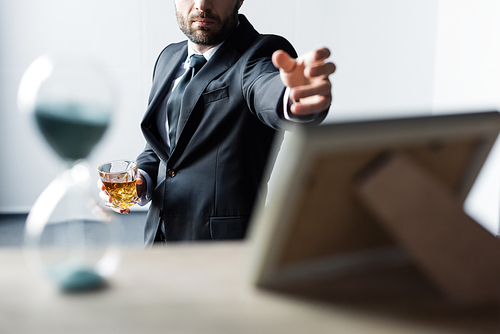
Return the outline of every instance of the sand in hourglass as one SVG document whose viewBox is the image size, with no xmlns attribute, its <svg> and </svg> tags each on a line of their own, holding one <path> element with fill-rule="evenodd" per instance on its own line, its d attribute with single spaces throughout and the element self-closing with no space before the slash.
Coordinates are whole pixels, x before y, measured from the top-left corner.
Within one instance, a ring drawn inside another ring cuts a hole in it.
<svg viewBox="0 0 500 334">
<path fill-rule="evenodd" d="M 37 106 L 35 112 L 35 118 L 39 128 L 49 143 L 62 158 L 75 161 L 79 159 L 83 159 L 87 157 L 94 146 L 104 134 L 109 123 L 109 119 L 98 115 L 108 115 L 98 108 L 75 103 L 45 103 Z"/>
</svg>

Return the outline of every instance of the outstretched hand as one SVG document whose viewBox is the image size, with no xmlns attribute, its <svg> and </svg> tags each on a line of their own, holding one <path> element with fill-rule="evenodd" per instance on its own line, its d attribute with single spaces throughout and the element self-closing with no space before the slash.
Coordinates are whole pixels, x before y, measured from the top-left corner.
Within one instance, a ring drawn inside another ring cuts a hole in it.
<svg viewBox="0 0 500 334">
<path fill-rule="evenodd" d="M 280 71 L 281 79 L 285 86 L 290 88 L 290 97 L 294 102 L 290 108 L 291 112 L 296 115 L 307 115 L 321 112 L 327 109 L 330 105 L 332 101 L 331 86 L 329 76 L 335 72 L 336 66 L 331 62 L 325 62 L 330 55 L 330 51 L 326 48 L 322 48 L 307 53 L 295 59 L 289 56 L 289 54 L 282 50 L 274 51 L 272 58 L 273 63 Z"/>
<path fill-rule="evenodd" d="M 106 206 L 110 207 L 114 211 L 118 213 L 125 214 L 131 213 L 129 208 L 125 209 L 120 209 L 116 208 L 111 205 L 112 200 L 106 191 L 105 187 L 102 181 L 98 179 L 97 185 L 99 190 L 99 196 L 106 204 Z M 137 196 L 140 198 L 144 192 L 146 192 L 147 187 L 145 179 L 140 172 L 137 173 L 136 184 Z"/>
</svg>

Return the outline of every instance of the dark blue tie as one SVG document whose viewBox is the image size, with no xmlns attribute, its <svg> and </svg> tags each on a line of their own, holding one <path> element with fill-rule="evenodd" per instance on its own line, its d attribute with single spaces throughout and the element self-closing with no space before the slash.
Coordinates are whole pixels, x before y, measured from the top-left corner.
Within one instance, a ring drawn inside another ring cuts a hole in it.
<svg viewBox="0 0 500 334">
<path fill-rule="evenodd" d="M 190 59 L 189 68 L 179 82 L 172 92 L 167 102 L 166 109 L 169 125 L 170 152 L 172 152 L 175 146 L 176 142 L 176 137 L 178 122 L 182 101 L 182 99 L 185 89 L 191 80 L 206 62 L 205 56 L 197 54 L 193 54 Z"/>
</svg>

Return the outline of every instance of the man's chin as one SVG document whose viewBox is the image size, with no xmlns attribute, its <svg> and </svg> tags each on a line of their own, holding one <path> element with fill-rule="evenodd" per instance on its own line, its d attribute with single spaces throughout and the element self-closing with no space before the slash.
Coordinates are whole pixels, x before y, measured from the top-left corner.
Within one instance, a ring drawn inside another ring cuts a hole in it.
<svg viewBox="0 0 500 334">
<path fill-rule="evenodd" d="M 190 40 L 196 44 L 205 45 L 210 45 L 206 43 L 210 43 L 212 33 L 210 31 L 202 30 L 197 30 L 197 31 L 191 34 L 187 37 L 190 37 Z"/>
<path fill-rule="evenodd" d="M 218 44 L 222 43 L 229 33 L 229 31 L 225 31 L 224 25 L 216 24 L 210 27 L 202 27 L 191 24 L 191 28 L 189 32 L 184 32 L 187 37 L 194 43 L 199 45 L 208 46 L 214 46 Z"/>
</svg>

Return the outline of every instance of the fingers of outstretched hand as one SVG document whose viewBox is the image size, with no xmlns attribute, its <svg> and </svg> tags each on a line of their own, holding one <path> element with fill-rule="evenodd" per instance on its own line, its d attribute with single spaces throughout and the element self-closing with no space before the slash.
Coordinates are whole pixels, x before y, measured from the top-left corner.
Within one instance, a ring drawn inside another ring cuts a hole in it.
<svg viewBox="0 0 500 334">
<path fill-rule="evenodd" d="M 327 77 L 335 72 L 336 68 L 335 64 L 331 62 L 324 62 L 320 63 L 316 63 L 306 67 L 305 71 L 305 75 L 311 78 L 318 77 Z"/>
<path fill-rule="evenodd" d="M 316 95 L 322 95 L 330 99 L 330 103 L 332 98 L 331 93 L 331 85 L 330 80 L 326 79 L 324 80 L 320 80 L 313 83 L 309 85 L 305 85 L 298 87 L 291 88 L 290 94 L 290 98 L 296 101 Z"/>
<path fill-rule="evenodd" d="M 300 115 L 305 115 L 313 113 L 317 113 L 326 110 L 330 105 L 332 100 L 331 87 L 331 83 L 326 77 L 324 80 L 320 80 L 308 85 L 292 88 L 290 92 L 290 97 L 295 101 L 292 105 L 290 109 L 293 114 Z"/>
<path fill-rule="evenodd" d="M 321 95 L 315 95 L 303 99 L 299 102 L 294 103 L 290 108 L 291 112 L 296 115 L 306 115 L 318 113 L 325 110 L 329 107 L 331 103 L 331 99 Z"/>
<path fill-rule="evenodd" d="M 335 64 L 331 62 L 325 62 L 330 57 L 330 53 L 329 49 L 325 48 L 321 48 L 307 53 L 301 57 L 305 65 L 304 75 L 310 78 L 319 77 L 327 77 L 331 74 L 335 72 L 336 68 Z"/>
<path fill-rule="evenodd" d="M 329 58 L 331 54 L 328 48 L 320 48 L 315 50 L 308 53 L 304 54 L 303 58 L 306 65 L 309 65 L 318 62 L 322 62 Z"/>
<path fill-rule="evenodd" d="M 273 53 L 272 57 L 272 61 L 275 66 L 276 67 L 285 72 L 289 72 L 293 71 L 296 67 L 298 63 L 302 63 L 309 68 L 310 66 L 313 71 L 320 71 L 323 75 L 327 75 L 332 74 L 335 70 L 335 65 L 332 63 L 325 63 L 325 60 L 331 55 L 329 49 L 325 48 L 322 48 L 309 52 L 300 57 L 296 59 L 292 58 L 288 53 L 282 50 L 278 50 Z M 321 66 L 326 64 L 330 64 L 325 67 Z M 313 73 L 313 76 L 321 75 Z"/>
</svg>

